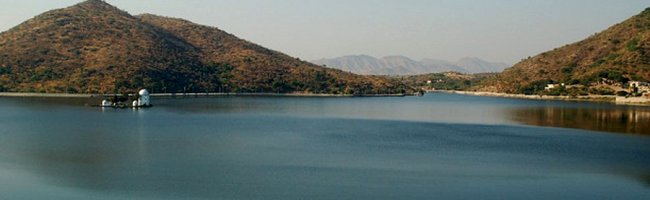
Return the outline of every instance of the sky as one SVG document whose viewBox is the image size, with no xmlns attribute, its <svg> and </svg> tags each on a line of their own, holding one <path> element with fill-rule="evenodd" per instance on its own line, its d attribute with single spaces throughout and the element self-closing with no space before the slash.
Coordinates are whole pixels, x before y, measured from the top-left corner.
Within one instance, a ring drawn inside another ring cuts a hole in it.
<svg viewBox="0 0 650 200">
<path fill-rule="evenodd" d="M 463 57 L 477 57 L 488 60 L 513 64 L 524 58 L 578 41 L 641 12 L 650 5 L 650 0 L 136 0 L 106 0 L 107 2 L 132 14 L 150 13 L 165 16 L 183 18 L 197 23 L 216 27 L 263 46 L 306 60 L 363 54 L 377 57 L 403 55 L 419 60 L 425 58 L 457 60 Z M 5 31 L 22 22 L 48 10 L 70 6 L 82 0 L 0 0 L 0 31 Z"/>
</svg>

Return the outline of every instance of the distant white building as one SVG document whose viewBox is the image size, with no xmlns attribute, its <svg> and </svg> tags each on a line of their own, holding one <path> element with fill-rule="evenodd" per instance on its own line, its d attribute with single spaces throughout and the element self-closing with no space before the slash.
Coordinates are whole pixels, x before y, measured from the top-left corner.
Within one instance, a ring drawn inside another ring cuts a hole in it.
<svg viewBox="0 0 650 200">
<path fill-rule="evenodd" d="M 150 95 L 150 94 L 147 89 L 143 89 L 139 91 L 139 96 L 140 96 L 138 100 L 139 101 L 139 105 L 140 107 L 145 106 L 151 106 Z"/>
<path fill-rule="evenodd" d="M 630 81 L 629 83 L 630 87 L 631 87 L 635 88 L 633 87 L 639 88 L 645 86 L 649 86 L 650 84 L 646 82 L 636 81 Z"/>
<path fill-rule="evenodd" d="M 139 97 L 137 100 L 133 101 L 133 107 L 147 107 L 151 106 L 150 94 L 147 89 L 143 89 L 138 92 Z"/>
<path fill-rule="evenodd" d="M 560 86 L 557 84 L 547 84 L 547 87 L 546 85 L 545 90 L 548 90 L 546 91 L 554 89 Z"/>
<path fill-rule="evenodd" d="M 563 83 L 559 84 L 547 84 L 547 87 L 546 85 L 545 90 L 547 90 L 548 91 L 556 88 L 565 87 L 565 84 Z"/>
<path fill-rule="evenodd" d="M 650 83 L 637 81 L 630 81 L 629 84 L 630 88 L 637 88 L 639 93 L 643 93 L 650 92 Z"/>
</svg>

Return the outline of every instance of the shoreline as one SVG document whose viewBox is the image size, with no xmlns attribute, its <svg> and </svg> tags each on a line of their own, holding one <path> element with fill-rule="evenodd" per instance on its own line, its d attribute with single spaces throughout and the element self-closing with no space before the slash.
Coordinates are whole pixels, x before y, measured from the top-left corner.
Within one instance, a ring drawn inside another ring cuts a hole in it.
<svg viewBox="0 0 650 200">
<path fill-rule="evenodd" d="M 361 94 L 357 95 L 347 94 L 322 94 L 300 93 L 154 93 L 150 95 L 153 97 L 215 97 L 223 96 L 221 97 L 230 96 L 246 96 L 269 97 L 404 97 L 409 95 L 403 94 Z M 54 93 L 27 93 L 6 92 L 0 93 L 0 97 L 26 97 L 49 98 L 104 98 L 116 96 L 123 96 L 120 94 L 76 94 Z"/>
<path fill-rule="evenodd" d="M 623 97 L 612 95 L 599 95 L 577 96 L 560 96 L 538 95 L 512 94 L 505 93 L 487 92 L 458 91 L 453 90 L 438 90 L 429 92 L 436 93 L 445 93 L 465 95 L 476 96 L 498 97 L 503 98 L 523 99 L 534 100 L 543 100 L 562 101 L 585 102 L 592 102 L 609 103 L 619 105 L 650 106 L 650 98 L 640 97 Z"/>
</svg>

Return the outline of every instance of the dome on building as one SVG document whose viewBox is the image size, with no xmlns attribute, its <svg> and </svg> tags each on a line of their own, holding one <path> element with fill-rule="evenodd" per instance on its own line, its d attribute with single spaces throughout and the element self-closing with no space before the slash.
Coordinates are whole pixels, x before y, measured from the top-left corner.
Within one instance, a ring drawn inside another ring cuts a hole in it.
<svg viewBox="0 0 650 200">
<path fill-rule="evenodd" d="M 107 100 L 103 100 L 101 104 L 101 107 L 109 107 L 113 106 L 113 103 L 112 102 Z"/>
<path fill-rule="evenodd" d="M 133 103 L 138 106 L 133 106 L 135 107 L 150 107 L 151 105 L 150 93 L 145 89 L 143 89 L 138 92 L 139 96 L 137 100 L 138 101 Z"/>
<path fill-rule="evenodd" d="M 148 96 L 150 93 L 147 91 L 149 90 L 143 89 L 139 91 L 139 95 L 142 96 Z"/>
</svg>

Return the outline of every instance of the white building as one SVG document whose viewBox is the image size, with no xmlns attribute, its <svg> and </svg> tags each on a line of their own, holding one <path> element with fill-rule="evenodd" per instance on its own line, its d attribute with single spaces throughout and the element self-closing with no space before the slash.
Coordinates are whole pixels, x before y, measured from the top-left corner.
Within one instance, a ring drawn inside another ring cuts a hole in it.
<svg viewBox="0 0 650 200">
<path fill-rule="evenodd" d="M 552 90 L 556 88 L 565 87 L 565 84 L 563 83 L 559 84 L 547 84 L 547 87 L 546 85 L 545 90 L 548 90 L 546 91 Z"/>
<path fill-rule="evenodd" d="M 644 86 L 650 86 L 650 83 L 638 81 L 630 81 L 629 83 L 630 87 L 633 87 L 640 88 Z"/>
<path fill-rule="evenodd" d="M 137 101 L 137 107 L 147 107 L 151 106 L 150 95 L 150 94 L 147 89 L 143 89 L 139 91 L 139 97 Z"/>
<path fill-rule="evenodd" d="M 545 90 L 548 90 L 546 91 L 554 89 L 557 87 L 559 87 L 559 85 L 557 84 L 547 84 L 547 87 L 546 85 Z"/>
<path fill-rule="evenodd" d="M 631 89 L 637 88 L 639 93 L 643 93 L 650 92 L 650 83 L 637 81 L 632 81 L 628 83 Z"/>
</svg>

